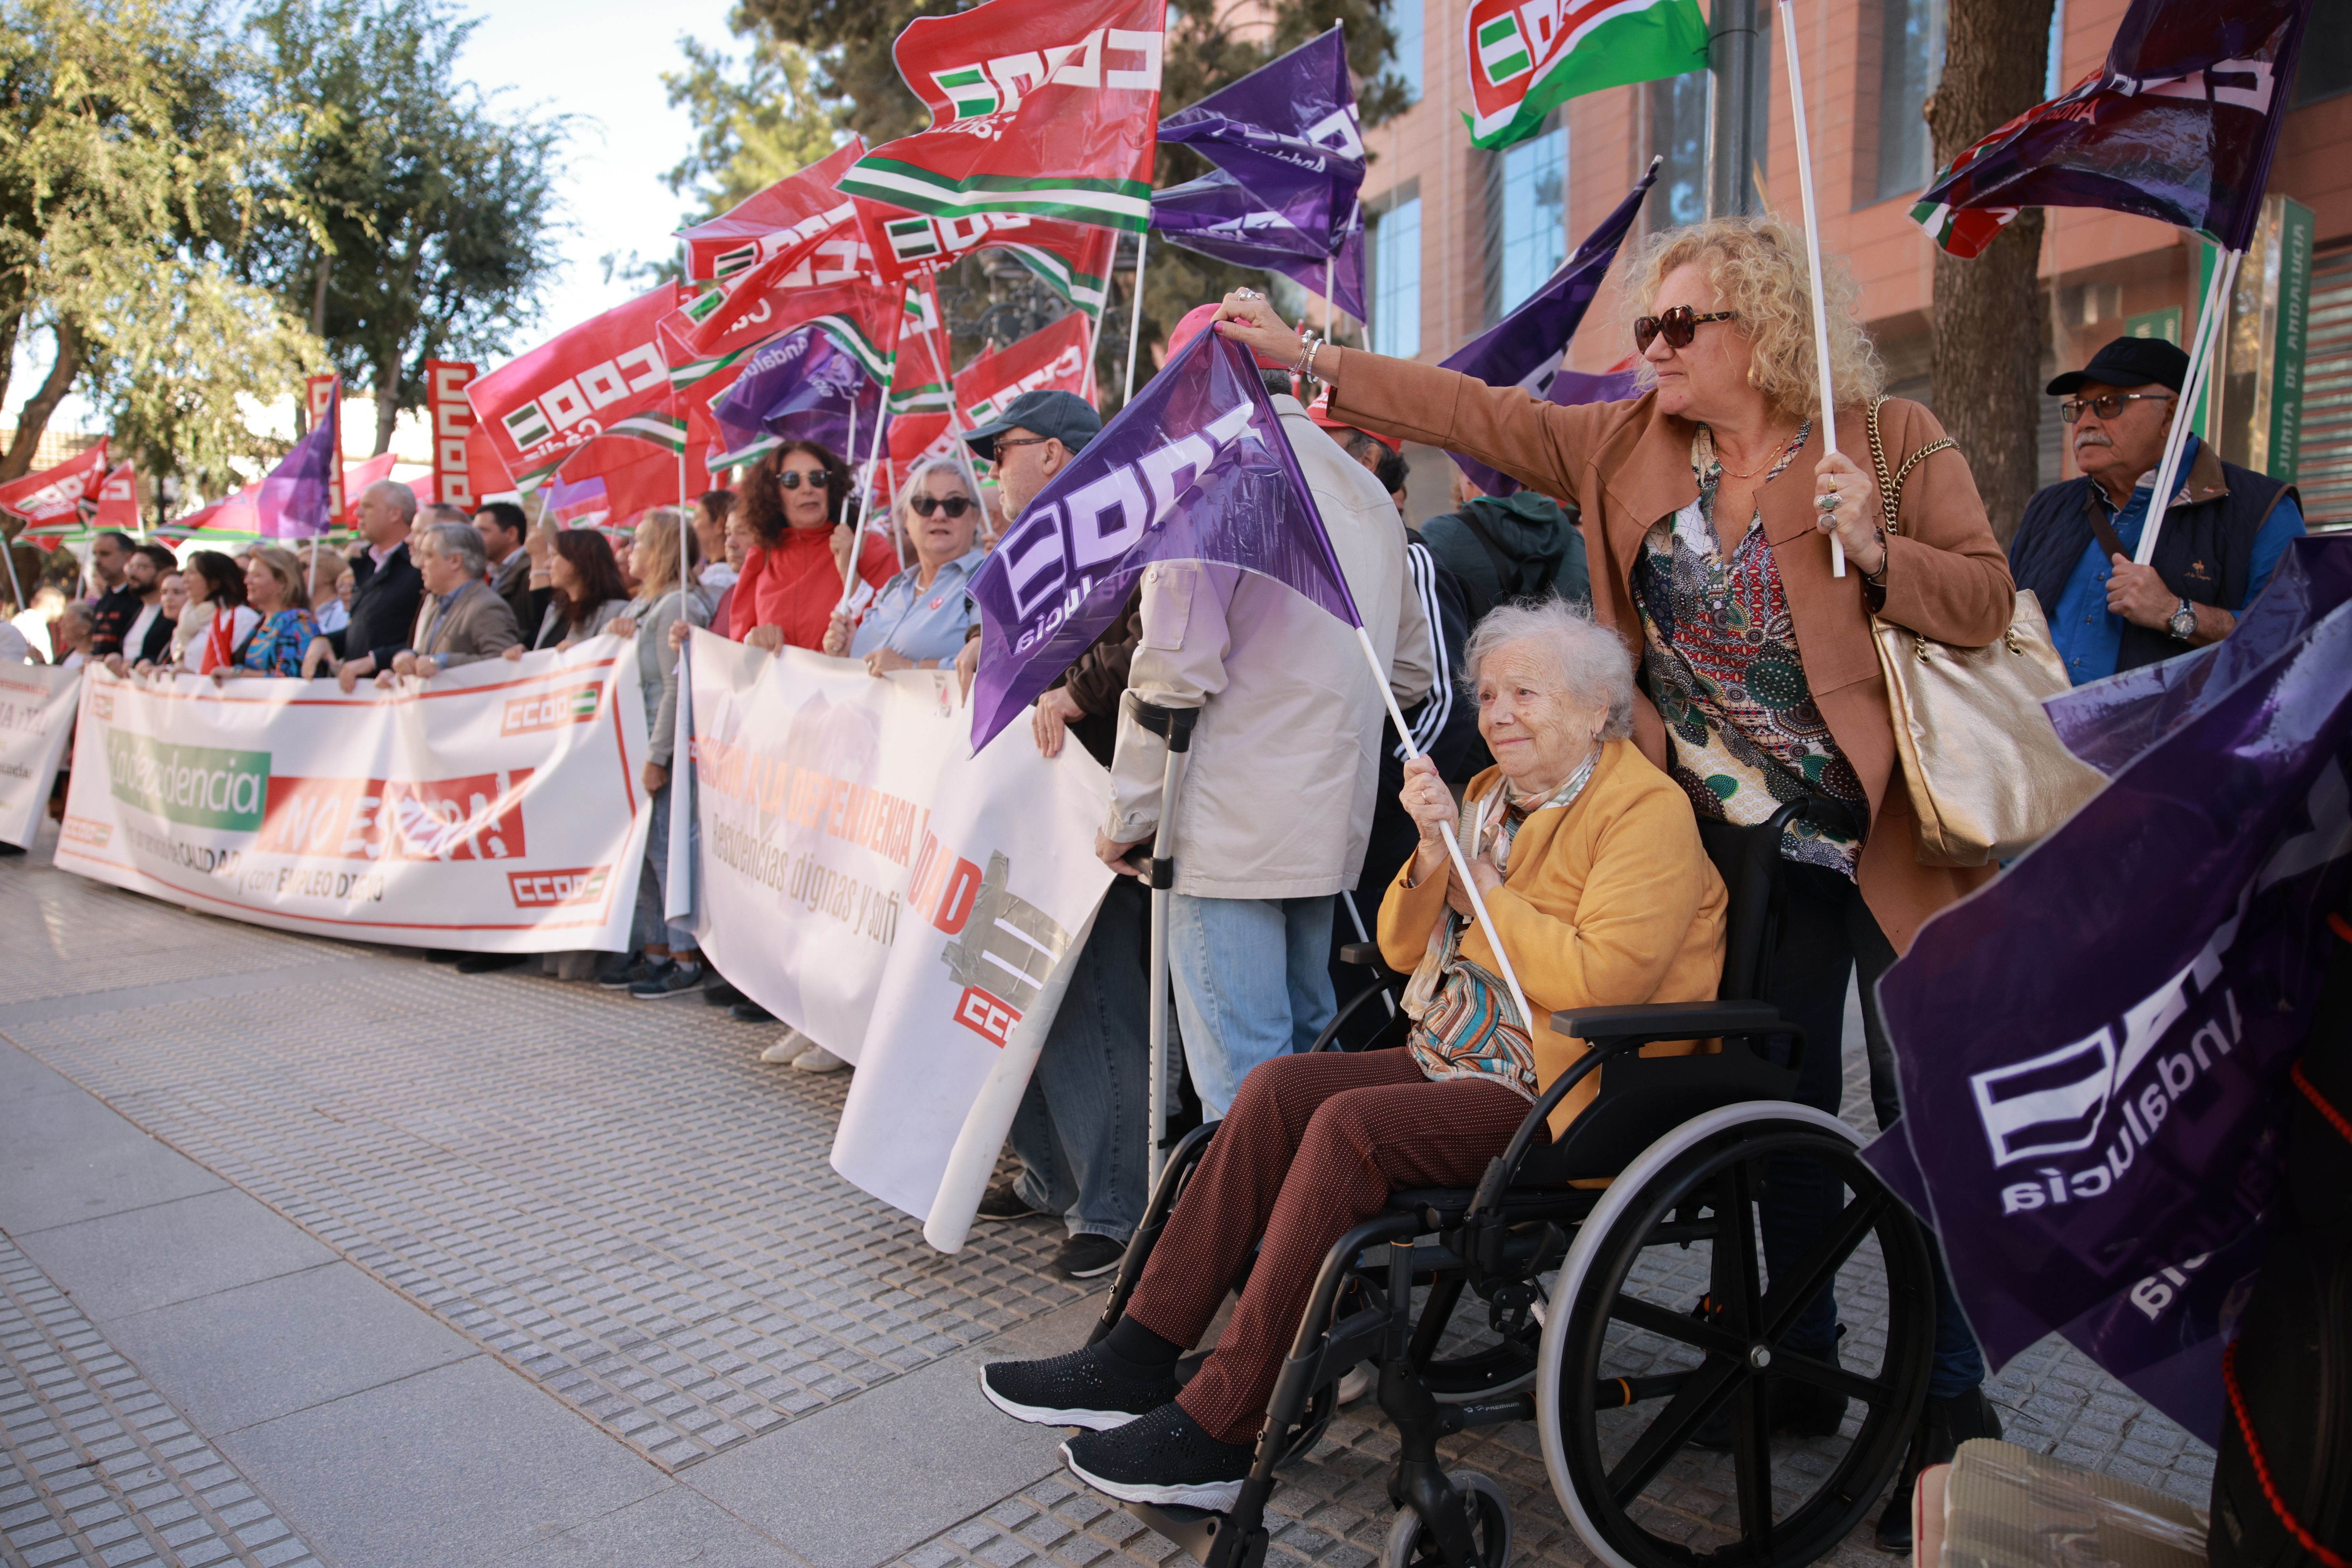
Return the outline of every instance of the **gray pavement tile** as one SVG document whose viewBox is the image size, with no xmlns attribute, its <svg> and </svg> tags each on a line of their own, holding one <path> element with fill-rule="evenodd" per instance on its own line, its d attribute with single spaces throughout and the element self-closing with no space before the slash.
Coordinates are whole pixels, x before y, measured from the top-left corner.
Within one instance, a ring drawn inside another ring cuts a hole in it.
<svg viewBox="0 0 2352 1568">
<path fill-rule="evenodd" d="M 0 1087 L 0 1229 L 20 1237 L 33 1232 L 226 1188 L 226 1183 L 85 1093 L 37 1092 L 19 1097 Z M 14 1047 L 1 1047 L 8 1057 L 22 1058 Z M 49 1073 L 58 1083 L 72 1088 L 60 1075 Z"/>
<path fill-rule="evenodd" d="M 110 1321 L 109 1335 L 202 1429 L 216 1436 L 478 1353 L 478 1346 L 349 1265 L 336 1262 Z"/>
<path fill-rule="evenodd" d="M 218 1191 L 22 1235 L 18 1244 L 47 1274 L 70 1290 L 84 1311 L 100 1322 L 331 1262 L 333 1253 L 241 1191 Z"/>
<path fill-rule="evenodd" d="M 329 1561 L 371 1568 L 440 1568 L 497 1556 L 620 1508 L 670 1485 L 656 1468 L 574 1415 L 514 1372 L 478 1356 L 243 1429 L 222 1438 L 217 1447 L 306 1533 Z"/>
<path fill-rule="evenodd" d="M 995 1352 L 980 1350 L 936 1363 L 702 1462 L 684 1474 L 683 1481 L 772 1536 L 816 1568 L 870 1568 L 912 1548 L 995 1500 L 1058 1469 L 1064 1431 L 1008 1422 L 976 1390 L 978 1370 Z M 877 1477 L 889 1477 L 887 1488 L 877 1489 Z"/>
<path fill-rule="evenodd" d="M 78 1091 L 77 1086 L 28 1053 L 0 1037 L 0 1104 L 21 1102 L 42 1095 Z"/>
<path fill-rule="evenodd" d="M 801 1558 L 685 1485 L 678 1485 L 495 1560 L 495 1568 L 644 1568 L 655 1564 L 693 1564 L 695 1568 L 808 1568 Z"/>
</svg>

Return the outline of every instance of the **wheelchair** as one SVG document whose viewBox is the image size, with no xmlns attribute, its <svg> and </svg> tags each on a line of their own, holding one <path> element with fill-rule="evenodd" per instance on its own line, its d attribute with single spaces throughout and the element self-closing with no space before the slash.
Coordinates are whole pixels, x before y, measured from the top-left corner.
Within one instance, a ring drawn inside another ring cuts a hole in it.
<svg viewBox="0 0 2352 1568">
<path fill-rule="evenodd" d="M 1934 1297 L 1926 1240 L 1906 1208 L 1859 1158 L 1860 1137 L 1835 1118 L 1791 1102 L 1805 1043 L 1797 1028 L 1759 998 L 1779 923 L 1781 833 L 1808 806 L 1799 801 L 1758 826 L 1698 825 L 1728 891 L 1725 970 L 1717 1002 L 1572 1009 L 1552 1015 L 1554 1028 L 1588 1042 L 1589 1051 L 1546 1089 L 1475 1190 L 1399 1190 L 1383 1212 L 1343 1235 L 1327 1253 L 1274 1390 L 1252 1470 L 1230 1513 L 1130 1502 L 1128 1510 L 1207 1568 L 1263 1568 L 1277 1472 L 1314 1448 L 1336 1413 L 1338 1379 L 1364 1360 L 1377 1364 L 1377 1400 L 1399 1437 L 1384 1568 L 1507 1568 L 1514 1527 L 1503 1489 L 1482 1472 L 1444 1468 L 1439 1441 L 1466 1429 L 1533 1419 L 1553 1492 L 1576 1534 L 1611 1568 L 1796 1568 L 1829 1552 L 1869 1510 L 1898 1467 L 1924 1405 L 1933 1336 Z M 1885 1292 L 1884 1327 L 1854 1348 L 1876 1363 L 1864 1369 L 1785 1342 L 1805 1308 L 1845 1272 L 1848 1297 L 1874 1265 Z M 1788 1278 L 1764 1279 L 1758 1205 L 1771 1182 L 1820 1183 L 1838 1209 Z M 1171 1152 L 1089 1343 L 1117 1324 L 1188 1178 L 1215 1134 L 1213 1122 L 1188 1132 Z M 1807 1384 L 1847 1402 L 1836 1438 L 1774 1456 L 1771 1390 L 1778 1384 Z M 1679 1493 L 1728 1467 L 1737 1531 L 1677 1509 Z M 1545 1119 L 1574 1085 L 1604 1068 L 1596 1098 L 1554 1144 Z M 1717 1053 L 1643 1058 L 1643 1044 L 1718 1038 Z M 1466 1293 L 1486 1303 L 1486 1327 L 1466 1345 L 1454 1319 Z M 1321 1049 L 1349 1014 L 1402 985 L 1385 972 L 1326 1029 Z M 1398 1014 L 1366 1049 L 1402 1046 L 1410 1021 Z M 1349 943 L 1345 961 L 1379 968 L 1375 944 Z"/>
</svg>

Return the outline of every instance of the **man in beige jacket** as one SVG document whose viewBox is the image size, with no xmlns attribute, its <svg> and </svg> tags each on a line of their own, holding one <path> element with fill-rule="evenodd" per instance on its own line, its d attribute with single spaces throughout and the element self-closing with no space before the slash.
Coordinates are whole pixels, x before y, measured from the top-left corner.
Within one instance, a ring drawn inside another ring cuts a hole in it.
<svg viewBox="0 0 2352 1568">
<path fill-rule="evenodd" d="M 1172 826 L 1176 879 L 1170 905 L 1170 963 L 1187 1061 L 1208 1114 L 1221 1119 L 1250 1067 L 1311 1043 L 1336 1011 L 1328 964 L 1335 894 L 1358 881 L 1372 814 L 1385 705 L 1352 627 L 1274 579 L 1218 563 L 1164 563 L 1146 568 L 1141 584 L 1141 636 L 1130 666 L 1128 689 L 1160 706 L 1202 708 Z M 1284 389 L 1273 400 L 1392 692 L 1407 707 L 1428 694 L 1433 664 L 1428 625 L 1417 596 L 1405 591 L 1404 538 L 1387 491 L 1312 423 L 1299 401 Z M 1164 743 L 1123 715 L 1112 770 L 1112 798 L 1097 852 L 1114 866 L 1153 837 L 1161 814 Z M 1213 314 L 1205 307 L 1181 323 L 1168 351 L 1171 358 Z M 1269 392 L 1288 382 L 1269 374 Z"/>
</svg>

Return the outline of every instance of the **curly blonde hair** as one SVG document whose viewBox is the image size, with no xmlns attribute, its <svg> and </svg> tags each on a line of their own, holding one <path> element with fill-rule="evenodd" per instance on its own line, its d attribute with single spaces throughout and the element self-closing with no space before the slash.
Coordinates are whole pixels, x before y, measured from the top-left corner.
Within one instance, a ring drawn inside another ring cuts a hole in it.
<svg viewBox="0 0 2352 1568">
<path fill-rule="evenodd" d="M 1738 311 L 1738 321 L 1725 324 L 1754 344 L 1750 383 L 1780 409 L 1805 419 L 1819 416 L 1819 385 L 1803 237 L 1774 216 L 1717 218 L 1657 233 L 1638 248 L 1622 278 L 1628 321 L 1651 313 L 1663 280 L 1675 269 L 1695 262 L 1702 265 L 1721 297 L 1721 308 Z M 1855 312 L 1860 290 L 1841 262 L 1826 263 L 1823 279 L 1832 376 L 1840 406 L 1864 405 L 1885 392 L 1885 370 Z M 1645 357 L 1638 369 L 1644 390 L 1654 384 L 1654 371 Z"/>
</svg>

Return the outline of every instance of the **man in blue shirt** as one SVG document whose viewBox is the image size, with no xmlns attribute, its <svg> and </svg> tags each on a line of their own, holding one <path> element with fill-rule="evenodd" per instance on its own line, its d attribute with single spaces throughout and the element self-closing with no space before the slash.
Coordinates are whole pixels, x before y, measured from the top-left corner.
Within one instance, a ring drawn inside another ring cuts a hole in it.
<svg viewBox="0 0 2352 1568">
<path fill-rule="evenodd" d="M 2124 337 L 2106 344 L 2084 370 L 2057 376 L 2046 390 L 2067 399 L 2060 407 L 2081 478 L 2046 488 L 2031 499 L 2010 552 L 2016 584 L 2037 594 L 2071 682 L 2080 685 L 2221 639 L 2259 595 L 2291 540 L 2305 531 L 2294 488 L 2221 459 L 2193 434 L 2185 443 L 2175 495 L 2165 511 L 2151 564 L 2135 564 L 2158 464 L 2189 364 L 2186 353 L 2165 340 Z"/>
</svg>

